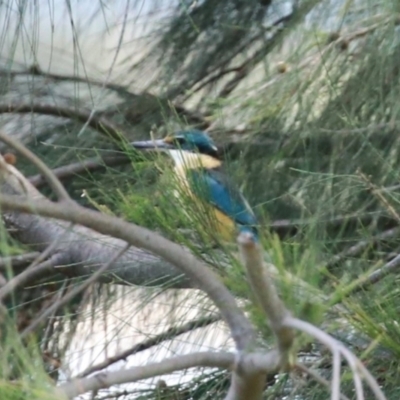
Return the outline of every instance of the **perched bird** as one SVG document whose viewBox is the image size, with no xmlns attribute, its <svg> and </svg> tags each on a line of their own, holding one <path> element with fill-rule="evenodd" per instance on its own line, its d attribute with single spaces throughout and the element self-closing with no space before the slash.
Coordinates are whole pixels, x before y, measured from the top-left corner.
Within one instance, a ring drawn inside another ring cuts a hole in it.
<svg viewBox="0 0 400 400">
<path fill-rule="evenodd" d="M 222 163 L 218 157 L 218 149 L 210 137 L 204 132 L 197 130 L 180 131 L 159 140 L 139 141 L 130 143 L 135 149 L 152 149 L 168 153 L 175 163 L 174 171 L 178 179 L 178 183 L 193 200 L 209 206 L 208 208 L 212 213 L 207 220 L 214 224 L 217 231 L 224 239 L 231 240 L 238 231 L 247 231 L 252 233 L 256 240 L 258 236 L 256 218 L 248 203 L 240 191 L 223 172 Z"/>
</svg>

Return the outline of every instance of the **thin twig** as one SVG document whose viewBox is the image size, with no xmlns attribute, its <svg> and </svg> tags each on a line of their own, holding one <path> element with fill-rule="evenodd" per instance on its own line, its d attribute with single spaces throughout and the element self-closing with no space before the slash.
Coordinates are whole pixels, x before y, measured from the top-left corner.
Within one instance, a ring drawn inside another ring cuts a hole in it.
<svg viewBox="0 0 400 400">
<path fill-rule="evenodd" d="M 26 71 L 11 71 L 7 69 L 5 70 L 0 69 L 0 76 L 5 76 L 9 77 L 25 75 L 37 76 L 49 80 L 63 82 L 70 82 L 83 83 L 89 86 L 98 86 L 101 88 L 105 88 L 116 92 L 127 98 L 137 100 L 144 96 L 153 96 L 156 101 L 155 102 L 160 104 L 165 99 L 161 98 L 157 98 L 155 95 L 148 93 L 139 93 L 139 94 L 130 92 L 128 88 L 124 85 L 120 85 L 115 83 L 111 83 L 107 81 L 101 81 L 90 79 L 87 77 L 80 77 L 75 75 L 71 76 L 67 75 L 55 74 L 42 71 L 37 65 L 34 65 Z M 179 104 L 173 104 L 172 107 L 178 114 L 188 119 L 190 123 L 200 124 L 205 129 L 210 123 L 204 119 L 204 116 L 199 113 L 186 109 L 185 107 Z"/>
<path fill-rule="evenodd" d="M 361 170 L 362 169 L 358 169 L 357 173 L 366 184 L 371 192 L 380 202 L 385 208 L 390 215 L 399 223 L 400 223 L 400 216 L 395 209 L 384 196 L 381 189 L 380 189 L 371 181 L 369 177 L 364 174 Z"/>
<path fill-rule="evenodd" d="M 195 286 L 206 292 L 216 305 L 230 328 L 234 339 L 239 349 L 246 348 L 255 337 L 255 333 L 253 328 L 243 312 L 238 306 L 235 299 L 212 270 L 183 247 L 166 239 L 157 233 L 125 221 L 119 218 L 97 212 L 83 207 L 75 203 L 60 204 L 45 200 L 38 201 L 4 194 L 0 198 L 0 205 L 4 211 L 18 211 L 31 214 L 38 214 L 44 217 L 55 218 L 79 224 L 104 234 L 123 240 L 132 245 L 156 254 L 172 264 L 186 274 L 188 278 L 192 280 Z"/>
<path fill-rule="evenodd" d="M 98 157 L 70 164 L 56 168 L 52 170 L 53 174 L 59 179 L 62 180 L 67 179 L 80 174 L 91 171 L 102 170 L 106 168 L 106 167 L 120 165 L 131 162 L 131 160 L 128 155 L 120 154 L 121 155 L 112 156 Z M 39 174 L 34 176 L 29 177 L 28 180 L 36 187 L 42 187 L 46 182 L 43 175 Z"/>
<path fill-rule="evenodd" d="M 221 315 L 216 315 L 214 316 L 205 317 L 190 321 L 180 326 L 169 328 L 164 332 L 143 342 L 139 343 L 128 349 L 112 357 L 109 357 L 102 362 L 88 368 L 76 376 L 76 378 L 82 378 L 91 374 L 94 372 L 102 370 L 119 361 L 124 360 L 128 357 L 139 352 L 146 350 L 167 340 L 172 340 L 173 338 L 196 329 L 205 327 L 221 320 Z"/>
<path fill-rule="evenodd" d="M 382 267 L 373 272 L 364 279 L 363 279 L 348 292 L 347 295 L 352 294 L 358 293 L 359 291 L 364 290 L 373 284 L 377 283 L 389 274 L 399 269 L 400 265 L 400 255 L 397 255 L 396 257 L 387 263 Z"/>
<path fill-rule="evenodd" d="M 16 288 L 25 285 L 28 281 L 32 281 L 36 280 L 40 277 L 52 270 L 59 262 L 60 258 L 63 258 L 63 254 L 57 253 L 52 255 L 49 259 L 41 263 L 35 264 L 31 267 L 28 268 L 7 282 L 7 284 L 0 288 L 0 302 L 11 293 L 15 291 Z"/>
<path fill-rule="evenodd" d="M 17 103 L 13 104 L 0 104 L 0 113 L 36 113 L 75 120 L 86 124 L 91 114 L 90 110 L 85 110 L 63 106 L 63 107 L 45 104 L 31 103 L 26 104 L 24 103 Z M 127 136 L 122 128 L 117 126 L 107 119 L 101 116 L 93 116 L 90 120 L 88 125 L 99 132 L 113 139 L 117 142 L 123 142 Z"/>
<path fill-rule="evenodd" d="M 298 370 L 308 375 L 323 386 L 326 387 L 327 390 L 331 391 L 331 385 L 329 381 L 328 381 L 324 378 L 314 371 L 299 363 L 298 363 L 293 366 L 293 368 Z M 341 393 L 340 394 L 340 399 L 343 400 L 350 400 L 348 397 Z"/>
<path fill-rule="evenodd" d="M 38 169 L 46 179 L 51 188 L 52 188 L 57 196 L 59 201 L 69 202 L 72 201 L 68 193 L 60 182 L 54 176 L 54 175 L 44 162 L 42 161 L 33 153 L 18 141 L 0 131 L 0 140 L 17 151 L 38 168 Z"/>
<path fill-rule="evenodd" d="M 56 310 L 64 305 L 74 298 L 77 295 L 84 290 L 91 284 L 95 282 L 110 266 L 113 263 L 125 252 L 127 251 L 131 244 L 127 244 L 124 248 L 120 249 L 114 256 L 88 279 L 83 283 L 72 290 L 63 297 L 58 301 L 48 308 L 33 321 L 20 335 L 21 339 L 25 338 L 28 334 L 32 332 L 39 324 Z"/>
<path fill-rule="evenodd" d="M 332 129 L 320 128 L 321 132 L 329 133 L 339 135 L 347 135 L 364 133 L 373 132 L 377 132 L 381 133 L 383 129 L 387 129 L 394 130 L 400 126 L 400 121 L 390 121 L 392 122 L 377 124 L 372 124 L 365 127 L 356 128 L 350 129 L 342 129 L 336 130 Z"/>
<path fill-rule="evenodd" d="M 13 269 L 23 267 L 35 260 L 41 253 L 39 252 L 29 252 L 24 254 L 0 258 L 0 269 L 4 269 L 6 267 L 11 266 Z"/>
<path fill-rule="evenodd" d="M 353 378 L 355 379 L 355 386 L 358 400 L 361 400 L 363 395 L 360 389 L 360 378 L 364 377 L 374 394 L 378 400 L 387 400 L 379 385 L 359 359 L 341 343 L 328 334 L 309 323 L 292 317 L 285 318 L 285 325 L 291 328 L 299 330 L 311 336 L 329 348 L 332 353 L 339 351 L 342 356 L 346 359 L 353 374 Z"/>
<path fill-rule="evenodd" d="M 350 257 L 353 257 L 359 254 L 367 248 L 375 244 L 388 239 L 398 236 L 400 232 L 400 228 L 396 227 L 385 231 L 381 233 L 366 240 L 363 240 L 335 255 L 325 264 L 319 268 L 331 269 L 339 263 L 345 260 Z"/>
</svg>

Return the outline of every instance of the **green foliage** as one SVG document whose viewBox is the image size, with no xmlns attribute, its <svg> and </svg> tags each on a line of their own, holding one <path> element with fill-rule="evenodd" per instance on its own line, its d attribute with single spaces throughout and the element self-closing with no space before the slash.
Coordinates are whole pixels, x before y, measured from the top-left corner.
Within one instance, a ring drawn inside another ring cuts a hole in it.
<svg viewBox="0 0 400 400">
<path fill-rule="evenodd" d="M 381 381 L 390 399 L 398 399 L 398 357 L 400 353 L 400 332 L 398 326 L 398 279 L 391 275 L 363 291 L 355 292 L 360 282 L 398 255 L 400 246 L 397 234 L 382 239 L 379 235 L 398 226 L 400 147 L 399 127 L 400 57 L 398 2 L 394 0 L 378 2 L 345 1 L 337 6 L 320 1 L 300 1 L 297 9 L 287 15 L 279 11 L 278 2 L 234 0 L 222 1 L 180 2 L 172 18 L 163 25 L 151 50 L 139 64 L 129 68 L 132 73 L 126 79 L 130 82 L 141 72 L 154 71 L 155 78 L 148 82 L 155 94 L 124 98 L 107 113 L 133 136 L 148 136 L 151 127 L 157 136 L 178 126 L 194 125 L 211 126 L 211 133 L 220 145 L 230 143 L 225 155 L 228 172 L 245 193 L 260 219 L 262 242 L 266 251 L 266 261 L 276 265 L 276 281 L 284 301 L 294 314 L 321 326 L 345 342 L 359 354 Z M 183 244 L 212 265 L 232 292 L 236 295 L 258 329 L 263 340 L 272 343 L 268 326 L 250 291 L 234 245 L 221 242 L 209 227 L 209 217 L 204 209 L 187 198 L 179 208 L 172 192 L 177 189 L 165 160 L 131 153 L 131 164 L 73 177 L 67 184 L 69 190 L 81 203 L 124 217 L 130 221 L 160 232 L 175 241 Z M 30 145 L 52 168 L 98 155 L 100 151 L 116 151 L 117 146 L 91 129 L 81 130 L 75 123 L 44 132 L 40 140 Z M 313 383 L 301 381 L 298 386 L 286 375 L 271 383 L 266 394 L 276 397 L 325 398 L 327 393 Z M 226 387 L 226 376 L 215 374 L 214 380 L 203 377 L 190 383 L 193 398 L 216 398 Z M 305 354 L 317 354 L 319 370 L 329 379 L 330 367 L 321 366 L 324 356 L 317 346 Z M 181 117 L 180 106 L 200 115 L 200 120 Z M 349 375 L 343 374 L 345 394 L 352 396 Z M 16 250 L 7 241 L 1 254 L 9 254 Z M 310 345 L 307 338 L 300 338 L 297 348 L 303 349 Z M 31 175 L 31 168 L 21 163 L 23 171 Z M 359 251 L 350 250 L 364 242 Z M 175 109 L 170 100 L 180 104 Z"/>
<path fill-rule="evenodd" d="M 27 399 L 38 400 L 51 400 L 59 398 L 59 394 L 55 394 L 54 383 L 49 377 L 46 371 L 35 341 L 32 336 L 27 346 L 23 345 L 20 340 L 13 321 L 7 317 L 3 316 L 1 324 L 1 332 L 0 371 L 0 398 L 6 400 L 23 400 Z"/>
</svg>

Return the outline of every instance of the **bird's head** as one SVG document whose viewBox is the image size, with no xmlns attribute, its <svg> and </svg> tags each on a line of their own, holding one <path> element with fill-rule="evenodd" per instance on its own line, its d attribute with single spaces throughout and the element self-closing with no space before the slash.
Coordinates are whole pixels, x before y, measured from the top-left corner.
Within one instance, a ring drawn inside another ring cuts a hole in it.
<svg viewBox="0 0 400 400">
<path fill-rule="evenodd" d="M 185 151 L 204 154 L 217 158 L 218 156 L 218 149 L 208 134 L 199 130 L 187 130 L 183 131 L 179 131 L 173 134 L 167 136 L 163 139 L 144 141 L 139 141 L 131 143 L 134 148 L 141 149 L 148 149 L 171 150 L 179 149 Z"/>
</svg>

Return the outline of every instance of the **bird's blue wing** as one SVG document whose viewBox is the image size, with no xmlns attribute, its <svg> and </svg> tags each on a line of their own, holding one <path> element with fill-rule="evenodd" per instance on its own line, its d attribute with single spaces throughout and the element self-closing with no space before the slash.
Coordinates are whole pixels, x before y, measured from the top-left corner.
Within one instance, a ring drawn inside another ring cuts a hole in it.
<svg viewBox="0 0 400 400">
<path fill-rule="evenodd" d="M 240 226 L 250 228 L 253 233 L 257 234 L 256 226 L 257 222 L 255 215 L 242 194 L 234 184 L 219 169 L 189 169 L 187 173 L 188 178 L 191 189 L 194 194 L 215 206 L 218 209 L 233 220 Z"/>
</svg>

